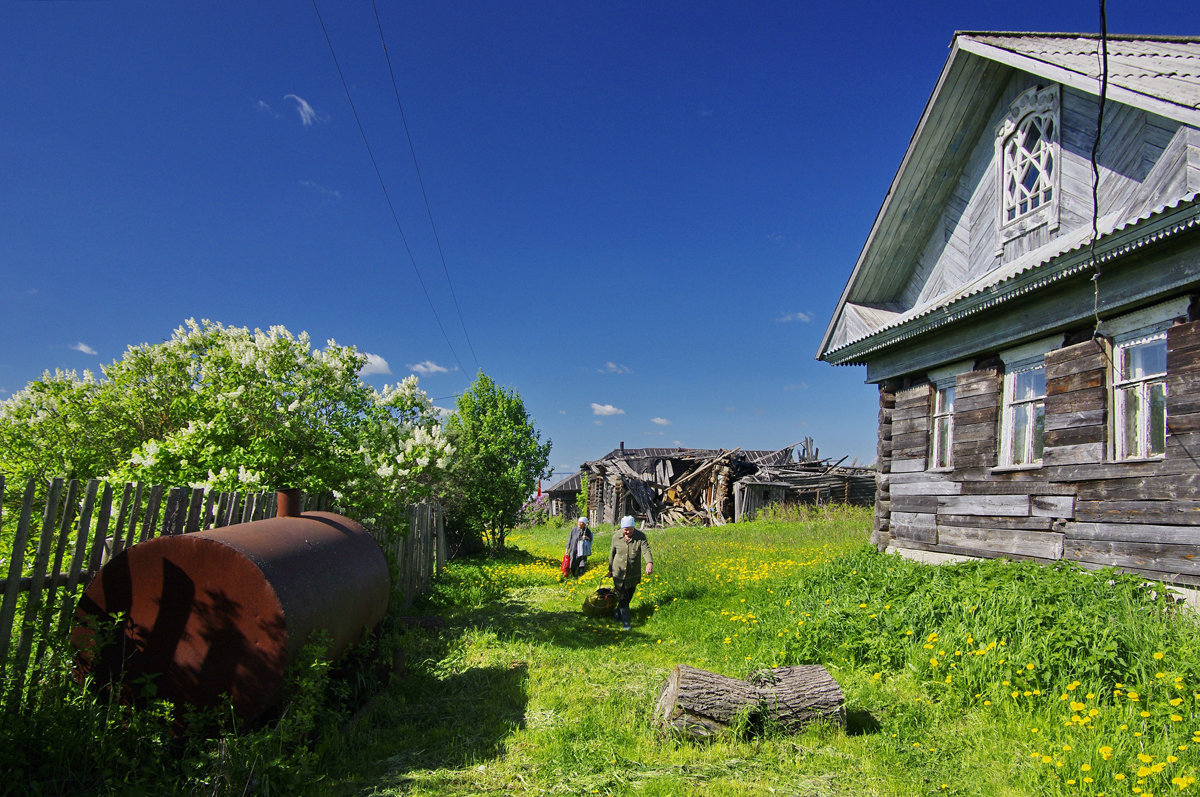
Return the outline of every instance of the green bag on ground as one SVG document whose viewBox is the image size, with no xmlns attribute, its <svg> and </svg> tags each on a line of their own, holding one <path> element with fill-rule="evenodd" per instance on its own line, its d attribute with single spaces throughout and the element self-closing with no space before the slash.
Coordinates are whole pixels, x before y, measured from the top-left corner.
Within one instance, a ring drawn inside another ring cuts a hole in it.
<svg viewBox="0 0 1200 797">
<path fill-rule="evenodd" d="M 585 598 L 582 607 L 583 614 L 592 617 L 601 617 L 613 615 L 618 603 L 616 594 L 610 587 L 601 587 Z"/>
</svg>

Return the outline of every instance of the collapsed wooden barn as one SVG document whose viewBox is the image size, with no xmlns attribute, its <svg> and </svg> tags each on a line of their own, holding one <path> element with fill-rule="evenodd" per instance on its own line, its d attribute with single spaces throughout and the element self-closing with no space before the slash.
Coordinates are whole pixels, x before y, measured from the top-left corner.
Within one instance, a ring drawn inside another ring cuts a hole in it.
<svg viewBox="0 0 1200 797">
<path fill-rule="evenodd" d="M 740 478 L 735 485 L 734 522 L 754 519 L 761 510 L 770 505 L 842 503 L 859 506 L 873 506 L 876 496 L 876 476 L 874 467 L 844 466 L 839 462 L 831 466 L 825 461 L 808 461 L 779 466 L 761 466 L 757 473 Z"/>
<path fill-rule="evenodd" d="M 651 526 L 690 525 L 720 525 L 754 517 L 766 504 L 847 500 L 864 505 L 875 503 L 874 469 L 830 467 L 828 462 L 817 460 L 808 440 L 798 462 L 795 458 L 795 445 L 776 450 L 652 448 L 634 449 L 620 448 L 582 466 L 588 485 L 588 516 L 592 523 L 617 523 L 623 515 L 633 515 Z"/>
</svg>

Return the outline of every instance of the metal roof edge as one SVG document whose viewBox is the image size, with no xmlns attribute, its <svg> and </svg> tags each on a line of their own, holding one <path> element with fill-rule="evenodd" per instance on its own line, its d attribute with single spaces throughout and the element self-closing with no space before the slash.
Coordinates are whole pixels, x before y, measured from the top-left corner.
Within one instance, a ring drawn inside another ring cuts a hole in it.
<svg viewBox="0 0 1200 797">
<path fill-rule="evenodd" d="M 947 305 L 931 306 L 928 310 L 893 327 L 883 329 L 828 353 L 823 359 L 835 365 L 865 364 L 865 357 L 926 332 L 954 322 L 1012 300 L 1029 292 L 1074 276 L 1095 266 L 1193 228 L 1200 226 L 1200 195 L 1193 191 L 1170 207 L 1099 237 L 1096 242 L 1098 250 L 1095 260 L 1091 259 L 1089 244 L 1085 242 L 995 284 L 963 296 Z"/>
</svg>

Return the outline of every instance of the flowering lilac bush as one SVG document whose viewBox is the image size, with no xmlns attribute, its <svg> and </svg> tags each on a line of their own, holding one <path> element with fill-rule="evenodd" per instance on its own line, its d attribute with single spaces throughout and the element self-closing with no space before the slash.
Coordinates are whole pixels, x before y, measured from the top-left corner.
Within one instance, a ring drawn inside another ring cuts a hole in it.
<svg viewBox="0 0 1200 797">
<path fill-rule="evenodd" d="M 28 477 L 107 478 L 114 480 L 244 491 L 297 488 L 313 493 L 333 493 L 343 511 L 367 523 L 402 528 L 407 504 L 433 494 L 452 453 L 437 412 L 413 376 L 378 392 L 358 376 L 367 359 L 354 348 L 328 341 L 323 348 L 314 348 L 307 334 L 294 335 L 279 325 L 264 331 L 189 320 L 164 343 L 131 346 L 122 358 L 103 368 L 103 375 L 50 372 L 0 404 L 0 473 L 6 474 L 9 497 L 23 488 Z"/>
</svg>

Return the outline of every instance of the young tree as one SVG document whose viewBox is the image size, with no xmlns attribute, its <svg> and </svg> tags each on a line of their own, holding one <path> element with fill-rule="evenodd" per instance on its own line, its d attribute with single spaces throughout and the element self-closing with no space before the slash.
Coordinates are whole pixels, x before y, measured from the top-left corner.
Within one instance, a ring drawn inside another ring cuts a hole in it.
<svg viewBox="0 0 1200 797">
<path fill-rule="evenodd" d="M 495 553 L 503 548 L 507 530 L 515 526 L 519 510 L 533 490 L 537 479 L 547 474 L 551 441 L 542 442 L 519 394 L 513 389 L 498 387 L 492 379 L 480 372 L 472 385 L 457 401 L 457 412 L 447 420 L 447 434 L 456 452 L 449 467 L 450 476 L 443 500 L 453 518 L 470 530 L 483 536 Z"/>
</svg>

